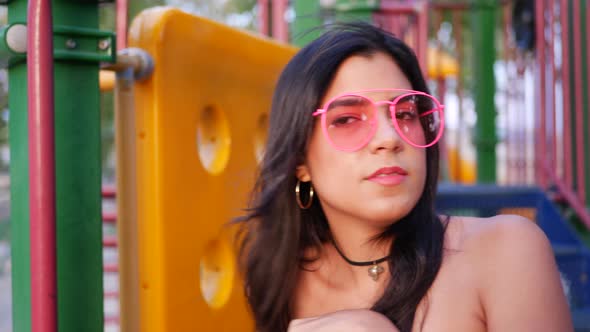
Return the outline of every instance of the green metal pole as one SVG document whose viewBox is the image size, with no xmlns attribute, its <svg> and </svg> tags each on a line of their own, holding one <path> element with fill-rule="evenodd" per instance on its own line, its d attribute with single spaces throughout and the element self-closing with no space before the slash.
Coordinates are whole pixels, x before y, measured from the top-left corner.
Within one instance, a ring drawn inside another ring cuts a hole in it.
<svg viewBox="0 0 590 332">
<path fill-rule="evenodd" d="M 495 59 L 495 51 L 496 1 L 482 0 L 476 0 L 474 4 L 473 23 L 474 77 L 476 78 L 474 88 L 477 117 L 475 143 L 477 151 L 477 175 L 479 183 L 496 183 L 496 154 L 495 150 L 497 141 L 495 126 L 496 111 L 494 97 L 496 88 L 493 68 Z"/>
<path fill-rule="evenodd" d="M 322 8 L 319 1 L 313 0 L 295 0 L 293 4 L 296 16 L 291 26 L 291 33 L 290 40 L 297 46 L 301 47 L 307 44 L 319 36 L 321 31 L 317 29 L 323 25 Z"/>
<path fill-rule="evenodd" d="M 56 201 L 57 283 L 58 332 L 103 331 L 103 289 L 102 250 L 100 121 L 99 104 L 98 62 L 84 58 L 85 50 L 95 51 L 101 48 L 98 43 L 99 38 L 87 32 L 98 29 L 98 3 L 89 1 L 53 0 L 53 26 L 60 26 L 62 33 L 58 36 L 54 33 L 54 46 L 57 54 L 54 66 L 55 102 Z M 9 102 L 10 115 L 11 183 L 11 193 L 13 312 L 13 331 L 31 332 L 31 314 L 29 212 L 27 101 L 27 70 L 24 61 L 9 66 L 10 97 Z M 9 23 L 26 22 L 27 0 L 12 0 L 8 5 Z"/>
<path fill-rule="evenodd" d="M 292 24 L 291 30 L 292 32 L 291 39 L 295 45 L 300 46 L 305 45 L 320 35 L 321 30 L 315 28 L 321 27 L 328 16 L 333 17 L 336 22 L 361 21 L 372 22 L 372 14 L 380 8 L 380 0 L 336 0 L 333 5 L 329 5 L 329 7 L 322 7 L 321 2 L 316 0 L 294 0 L 294 7 L 296 15 L 295 21 Z"/>
<path fill-rule="evenodd" d="M 10 93 L 8 102 L 10 111 L 9 130 L 9 142 L 11 159 L 10 163 L 11 193 L 11 235 L 12 287 L 13 331 L 31 332 L 31 296 L 29 222 L 30 218 L 29 211 L 28 149 L 27 98 L 27 69 L 26 62 L 22 61 L 8 68 Z M 27 9 L 27 0 L 22 0 L 8 2 L 8 23 L 21 23 L 26 21 Z"/>
<path fill-rule="evenodd" d="M 58 319 L 60 332 L 95 331 L 103 331 L 102 226 L 101 213 L 101 165 L 98 63 L 90 61 L 61 61 L 55 62 L 55 106 L 56 192 L 58 295 Z M 98 3 L 90 1 L 53 0 L 54 25 L 93 29 L 98 29 Z M 63 49 L 76 45 L 73 49 L 85 47 L 85 43 L 94 43 L 93 50 L 98 47 L 94 40 L 74 37 L 55 40 L 54 47 Z"/>
<path fill-rule="evenodd" d="M 373 18 L 372 14 L 380 8 L 380 0 L 337 0 L 335 6 L 335 17 L 336 21 L 340 22 L 355 21 L 362 21 L 371 22 Z"/>
</svg>

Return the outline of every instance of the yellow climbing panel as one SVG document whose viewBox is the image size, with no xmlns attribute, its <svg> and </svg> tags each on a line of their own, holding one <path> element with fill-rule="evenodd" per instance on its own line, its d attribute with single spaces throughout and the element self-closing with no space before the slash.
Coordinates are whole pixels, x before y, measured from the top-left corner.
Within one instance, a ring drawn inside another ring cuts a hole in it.
<svg viewBox="0 0 590 332">
<path fill-rule="evenodd" d="M 295 52 L 295 48 L 171 8 L 160 7 L 144 11 L 134 20 L 129 33 L 130 46 L 141 48 L 152 54 L 156 69 L 150 79 L 135 85 L 137 204 L 140 290 L 139 294 L 141 331 L 253 331 L 253 323 L 247 310 L 243 289 L 237 269 L 231 228 L 223 227 L 235 217 L 242 214 L 253 182 L 258 158 L 262 154 L 272 93 L 281 70 Z"/>
</svg>

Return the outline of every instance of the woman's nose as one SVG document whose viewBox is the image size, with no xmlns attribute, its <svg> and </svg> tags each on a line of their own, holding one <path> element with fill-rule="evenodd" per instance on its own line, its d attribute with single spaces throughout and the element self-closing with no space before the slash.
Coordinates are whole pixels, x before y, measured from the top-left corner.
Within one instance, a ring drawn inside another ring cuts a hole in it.
<svg viewBox="0 0 590 332">
<path fill-rule="evenodd" d="M 369 143 L 369 146 L 372 152 L 376 152 L 383 150 L 399 151 L 402 149 L 403 145 L 402 139 L 395 129 L 391 116 L 389 111 L 379 107 L 376 112 L 377 112 L 375 118 L 377 127 L 374 136 Z"/>
</svg>

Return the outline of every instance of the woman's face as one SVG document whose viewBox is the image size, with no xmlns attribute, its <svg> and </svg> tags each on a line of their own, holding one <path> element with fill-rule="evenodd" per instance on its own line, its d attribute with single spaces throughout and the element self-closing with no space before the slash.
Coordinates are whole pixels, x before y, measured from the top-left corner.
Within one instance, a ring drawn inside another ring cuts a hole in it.
<svg viewBox="0 0 590 332">
<path fill-rule="evenodd" d="M 405 216 L 414 206 L 423 192 L 426 175 L 426 149 L 414 147 L 402 139 L 395 130 L 386 105 L 380 105 L 377 114 L 377 128 L 375 134 L 369 142 L 359 150 L 348 152 L 335 149 L 322 132 L 320 116 L 316 118 L 307 154 L 305 163 L 297 168 L 297 178 L 302 181 L 311 181 L 325 213 L 329 221 L 334 222 L 345 219 L 365 223 L 370 227 L 382 229 Z M 411 84 L 394 61 L 385 53 L 377 53 L 370 56 L 352 56 L 342 63 L 320 105 L 322 105 L 332 98 L 348 92 L 376 89 L 412 89 Z M 378 92 L 369 95 L 374 101 L 389 100 L 402 93 L 396 92 Z"/>
</svg>

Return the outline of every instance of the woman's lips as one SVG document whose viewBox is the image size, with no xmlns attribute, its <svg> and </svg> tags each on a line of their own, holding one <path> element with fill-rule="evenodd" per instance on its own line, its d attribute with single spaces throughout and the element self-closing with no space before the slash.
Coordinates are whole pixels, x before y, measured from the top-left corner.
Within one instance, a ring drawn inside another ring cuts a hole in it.
<svg viewBox="0 0 590 332">
<path fill-rule="evenodd" d="M 368 177 L 367 180 L 383 185 L 390 186 L 398 185 L 406 178 L 408 174 L 406 170 L 400 167 L 394 166 L 396 167 L 384 167 L 379 169 Z"/>
</svg>

